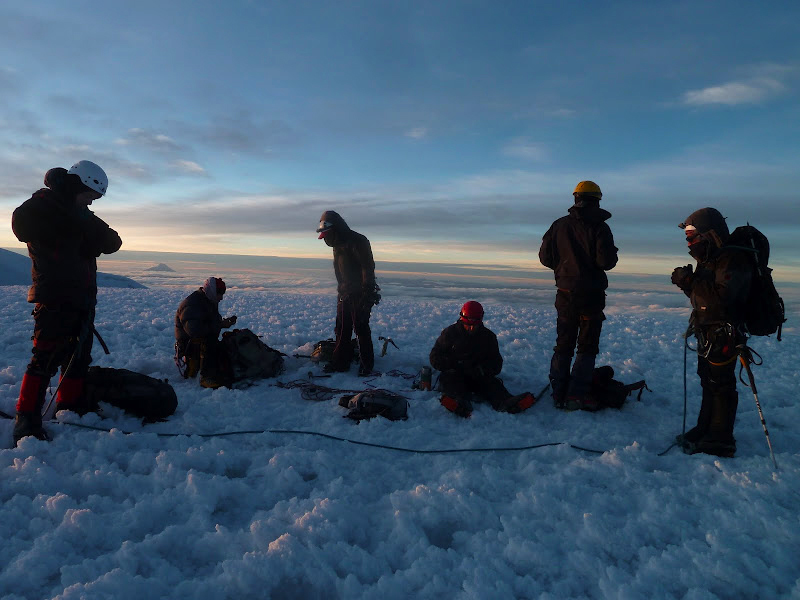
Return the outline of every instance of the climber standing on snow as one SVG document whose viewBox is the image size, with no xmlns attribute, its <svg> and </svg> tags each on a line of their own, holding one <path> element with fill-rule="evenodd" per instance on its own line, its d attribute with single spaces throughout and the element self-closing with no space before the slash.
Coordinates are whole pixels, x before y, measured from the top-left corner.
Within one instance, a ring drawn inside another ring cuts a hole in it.
<svg viewBox="0 0 800 600">
<path fill-rule="evenodd" d="M 344 372 L 349 370 L 349 365 L 353 358 L 353 349 L 350 343 L 351 332 L 355 332 L 358 342 L 360 361 L 359 376 L 368 376 L 374 369 L 374 352 L 369 323 L 372 307 L 380 301 L 379 288 L 375 279 L 375 265 L 369 240 L 363 235 L 351 229 L 337 212 L 329 210 L 322 213 L 318 227 L 316 231 L 329 247 L 333 248 L 333 263 L 337 284 L 338 299 L 335 332 L 336 340 L 332 360 L 323 368 L 327 372 Z"/>
<path fill-rule="evenodd" d="M 539 253 L 540 263 L 554 271 L 557 290 L 555 305 L 557 312 L 557 338 L 549 374 L 555 408 L 569 410 L 598 410 L 597 401 L 589 394 L 604 316 L 605 293 L 608 283 L 606 272 L 617 264 L 618 256 L 611 230 L 606 222 L 612 215 L 599 207 L 602 194 L 600 187 L 592 181 L 580 181 L 573 192 L 574 205 L 568 209 L 569 214 L 556 220 L 544 235 Z M 574 364 L 570 364 L 577 345 Z"/>
<path fill-rule="evenodd" d="M 50 169 L 45 176 L 45 185 L 13 212 L 12 229 L 19 240 L 26 243 L 32 263 L 32 285 L 28 294 L 28 302 L 35 303 L 32 358 L 23 377 L 13 433 L 14 444 L 24 437 L 31 436 L 41 440 L 51 439 L 42 425 L 42 409 L 50 380 L 61 368 L 61 375 L 56 402 L 56 410 L 69 410 L 82 414 L 97 409 L 87 403 L 83 394 L 85 379 L 91 359 L 97 289 L 97 256 L 116 252 L 122 245 L 120 236 L 88 208 L 93 202 L 105 195 L 108 185 L 106 173 L 95 163 L 83 159 L 67 170 L 59 167 Z"/>
<path fill-rule="evenodd" d="M 693 309 L 690 321 L 690 331 L 697 337 L 698 369 L 702 391 L 702 399 L 697 425 L 676 439 L 687 454 L 703 453 L 732 458 L 737 450 L 733 433 L 738 405 L 738 393 L 736 389 L 736 368 L 740 345 L 746 343 L 743 324 L 746 320 L 748 309 L 747 303 L 754 271 L 748 250 L 727 244 L 730 234 L 725 219 L 716 208 L 706 207 L 692 213 L 680 226 L 684 231 L 689 253 L 696 261 L 696 269 L 689 265 L 675 268 L 670 279 L 690 298 Z"/>
</svg>

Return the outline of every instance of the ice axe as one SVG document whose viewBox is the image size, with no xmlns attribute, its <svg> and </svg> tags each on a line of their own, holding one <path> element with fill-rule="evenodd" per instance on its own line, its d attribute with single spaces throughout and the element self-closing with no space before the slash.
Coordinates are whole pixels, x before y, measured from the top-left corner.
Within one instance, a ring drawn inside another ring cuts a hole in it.
<svg viewBox="0 0 800 600">
<path fill-rule="evenodd" d="M 760 403 L 758 398 L 755 380 L 751 369 L 750 364 L 754 362 L 750 348 L 745 343 L 736 347 L 739 351 L 739 359 L 744 369 L 746 370 L 750 384 L 749 386 L 753 394 L 767 442 L 772 460 L 776 470 L 778 469 L 767 427 Z"/>
<path fill-rule="evenodd" d="M 395 348 L 399 349 L 395 342 L 390 337 L 378 336 L 378 340 L 383 342 L 382 348 L 380 356 L 382 357 L 386 355 L 387 351 L 387 347 L 390 342 Z"/>
</svg>

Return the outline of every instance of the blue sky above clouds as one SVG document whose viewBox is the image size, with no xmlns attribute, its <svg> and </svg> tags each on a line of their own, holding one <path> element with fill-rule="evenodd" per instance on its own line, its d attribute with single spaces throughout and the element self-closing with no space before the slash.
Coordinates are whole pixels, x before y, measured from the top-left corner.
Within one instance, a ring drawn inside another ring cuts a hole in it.
<svg viewBox="0 0 800 600">
<path fill-rule="evenodd" d="M 312 232 L 323 209 L 336 208 L 354 228 L 369 236 L 377 259 L 535 264 L 542 233 L 570 205 L 573 186 L 583 178 L 600 183 L 625 270 L 658 272 L 687 261 L 678 223 L 696 208 L 713 204 L 735 225 L 749 220 L 770 235 L 776 269 L 797 270 L 797 169 L 800 146 L 800 44 L 797 37 L 798 3 L 699 2 L 435 2 L 38 2 L 25 4 L 0 1 L 0 217 L 10 222 L 10 212 L 40 186 L 45 170 L 89 158 L 104 167 L 110 176 L 109 195 L 93 206 L 123 237 L 125 249 L 308 256 L 330 254 Z M 0 246 L 19 246 L 8 227 L 0 231 Z"/>
</svg>

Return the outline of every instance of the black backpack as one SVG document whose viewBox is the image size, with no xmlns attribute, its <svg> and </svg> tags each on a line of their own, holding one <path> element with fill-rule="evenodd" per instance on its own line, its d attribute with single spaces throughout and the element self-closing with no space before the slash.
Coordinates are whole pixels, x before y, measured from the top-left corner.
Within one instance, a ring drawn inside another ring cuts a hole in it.
<svg viewBox="0 0 800 600">
<path fill-rule="evenodd" d="M 753 276 L 749 293 L 746 304 L 745 326 L 751 335 L 762 336 L 773 334 L 777 332 L 777 340 L 781 341 L 782 324 L 786 321 L 784 303 L 776 290 L 772 276 L 772 269 L 768 267 L 770 249 L 767 237 L 757 229 L 749 224 L 735 228 L 726 243 L 726 247 L 735 248 L 747 251 L 752 256 L 753 266 Z"/>
<path fill-rule="evenodd" d="M 603 366 L 594 369 L 592 379 L 590 390 L 590 394 L 595 398 L 598 404 L 598 409 L 609 408 L 615 408 L 620 409 L 626 400 L 634 391 L 638 390 L 637 401 L 641 401 L 641 396 L 644 389 L 650 391 L 646 384 L 645 380 L 643 380 L 627 385 L 614 379 L 614 369 L 610 366 Z"/>
<path fill-rule="evenodd" d="M 227 379 L 233 383 L 243 381 L 267 378 L 279 375 L 283 370 L 283 358 L 284 354 L 270 347 L 249 329 L 235 329 L 222 334 L 222 343 L 227 359 L 224 363 L 224 369 L 228 371 Z"/>
<path fill-rule="evenodd" d="M 385 390 L 376 389 L 361 392 L 354 395 L 346 395 L 341 397 L 339 401 L 340 406 L 350 409 L 349 413 L 344 417 L 357 421 L 372 418 L 376 416 L 381 416 L 393 421 L 407 419 L 408 402 L 406 398 L 395 393 Z"/>
<path fill-rule="evenodd" d="M 328 339 L 317 342 L 310 356 L 312 362 L 328 363 L 332 360 L 334 351 L 336 346 L 336 341 L 329 337 Z M 357 339 L 353 337 L 350 341 L 352 349 L 353 362 L 359 362 L 359 348 Z"/>
<path fill-rule="evenodd" d="M 84 394 L 91 406 L 103 401 L 123 409 L 126 412 L 151 421 L 157 421 L 166 418 L 175 412 L 178 402 L 175 391 L 166 379 L 161 380 L 131 370 L 92 366 L 88 370 L 85 381 Z"/>
</svg>

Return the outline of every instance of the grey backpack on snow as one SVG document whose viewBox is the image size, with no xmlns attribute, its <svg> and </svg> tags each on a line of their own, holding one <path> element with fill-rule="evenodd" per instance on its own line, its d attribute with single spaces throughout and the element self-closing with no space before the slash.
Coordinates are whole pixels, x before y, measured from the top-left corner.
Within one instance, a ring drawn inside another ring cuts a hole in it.
<svg viewBox="0 0 800 600">
<path fill-rule="evenodd" d="M 364 391 L 354 395 L 345 395 L 340 398 L 339 405 L 351 410 L 345 417 L 358 421 L 371 418 L 377 416 L 381 416 L 393 421 L 407 419 L 408 401 L 402 396 L 386 390 L 375 389 Z"/>
</svg>

